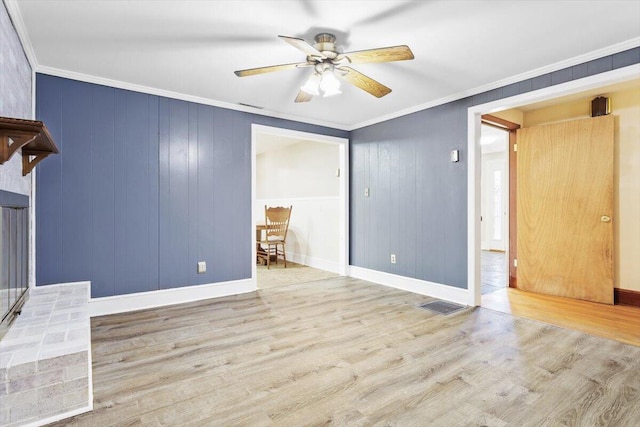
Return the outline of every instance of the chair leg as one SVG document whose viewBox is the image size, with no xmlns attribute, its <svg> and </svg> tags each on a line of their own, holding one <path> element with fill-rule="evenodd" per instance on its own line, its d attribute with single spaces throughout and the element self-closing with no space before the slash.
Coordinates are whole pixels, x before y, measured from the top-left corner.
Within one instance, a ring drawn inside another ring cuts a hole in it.
<svg viewBox="0 0 640 427">
<path fill-rule="evenodd" d="M 285 246 L 286 245 L 282 244 L 282 253 L 284 261 L 284 265 L 285 269 L 287 267 L 286 258 Z"/>
<path fill-rule="evenodd" d="M 266 250 L 267 256 L 267 268 L 270 269 L 270 257 L 271 245 L 268 244 L 267 247 L 267 252 Z"/>
</svg>

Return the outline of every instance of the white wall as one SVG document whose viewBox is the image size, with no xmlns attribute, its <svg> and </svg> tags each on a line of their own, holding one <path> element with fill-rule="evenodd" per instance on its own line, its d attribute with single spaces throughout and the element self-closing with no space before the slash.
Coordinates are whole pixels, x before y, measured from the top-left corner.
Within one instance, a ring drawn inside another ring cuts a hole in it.
<svg viewBox="0 0 640 427">
<path fill-rule="evenodd" d="M 293 206 L 287 240 L 286 249 L 291 260 L 315 267 L 337 272 L 339 259 L 339 180 L 336 173 L 339 166 L 339 146 L 333 144 L 305 141 L 299 141 L 274 150 L 268 150 L 268 140 L 258 147 L 256 161 L 256 223 L 264 223 L 264 206 Z"/>
</svg>

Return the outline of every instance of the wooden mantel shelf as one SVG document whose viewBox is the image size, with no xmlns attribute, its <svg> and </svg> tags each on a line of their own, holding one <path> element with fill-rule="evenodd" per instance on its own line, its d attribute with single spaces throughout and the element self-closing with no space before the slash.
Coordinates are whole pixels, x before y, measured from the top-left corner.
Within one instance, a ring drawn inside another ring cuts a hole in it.
<svg viewBox="0 0 640 427">
<path fill-rule="evenodd" d="M 15 152 L 22 148 L 22 154 L 23 176 L 29 174 L 35 165 L 52 153 L 60 152 L 43 122 L 33 120 L 19 119 L 0 117 L 0 164 L 3 164 L 10 159 Z"/>
</svg>

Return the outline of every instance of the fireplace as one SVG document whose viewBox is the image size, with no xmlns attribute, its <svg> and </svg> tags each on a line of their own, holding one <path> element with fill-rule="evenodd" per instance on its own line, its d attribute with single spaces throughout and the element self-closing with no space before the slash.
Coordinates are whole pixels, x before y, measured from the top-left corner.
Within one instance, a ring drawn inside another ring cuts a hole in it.
<svg viewBox="0 0 640 427">
<path fill-rule="evenodd" d="M 28 247 L 29 225 L 29 197 L 24 195 L 0 190 L 0 315 L 2 316 L 0 324 L 0 338 L 5 335 L 9 327 L 20 311 L 28 295 L 28 264 L 29 254 Z"/>
</svg>

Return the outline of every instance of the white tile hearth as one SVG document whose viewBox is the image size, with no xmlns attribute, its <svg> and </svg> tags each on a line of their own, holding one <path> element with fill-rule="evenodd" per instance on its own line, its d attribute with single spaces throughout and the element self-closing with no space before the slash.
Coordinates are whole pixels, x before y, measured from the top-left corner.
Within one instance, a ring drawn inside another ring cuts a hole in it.
<svg viewBox="0 0 640 427">
<path fill-rule="evenodd" d="M 37 287 L 30 290 L 29 298 L 23 307 L 20 315 L 0 342 L 0 424 L 9 426 L 29 424 L 38 425 L 92 409 L 92 390 L 90 366 L 90 322 L 88 304 L 90 284 L 85 282 Z"/>
</svg>

